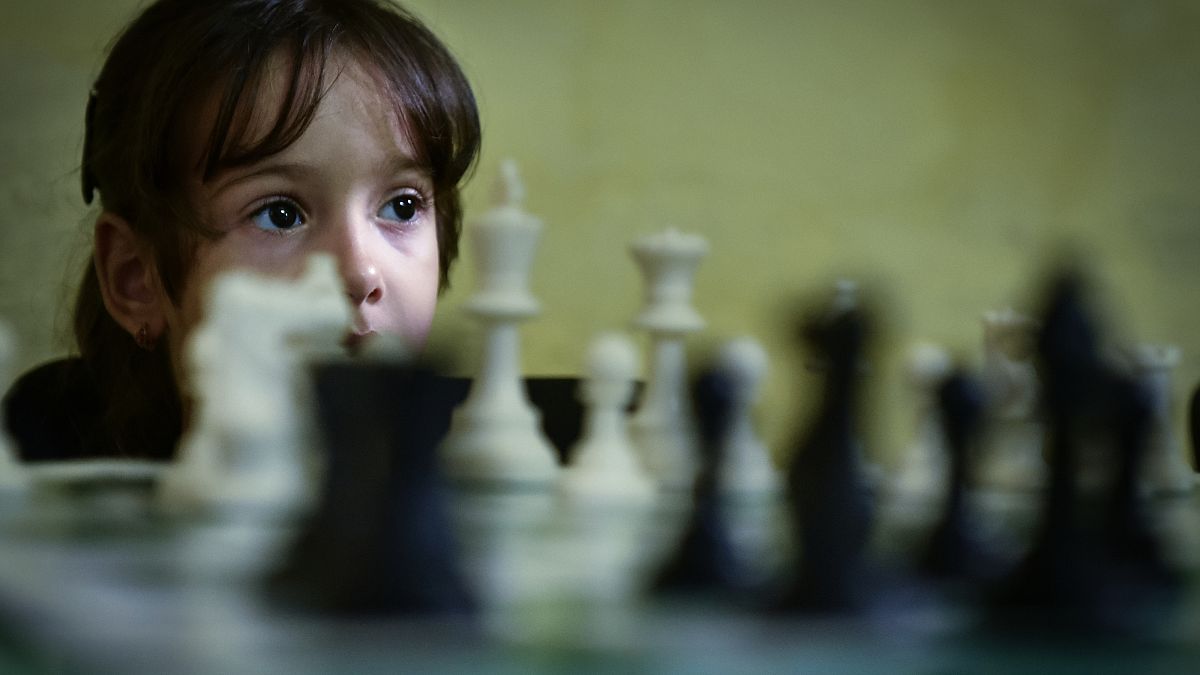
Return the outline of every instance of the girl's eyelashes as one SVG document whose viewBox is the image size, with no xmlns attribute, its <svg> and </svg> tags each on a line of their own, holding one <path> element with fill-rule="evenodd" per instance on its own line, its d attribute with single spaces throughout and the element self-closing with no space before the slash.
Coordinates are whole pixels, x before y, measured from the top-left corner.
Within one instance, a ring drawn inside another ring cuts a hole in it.
<svg viewBox="0 0 1200 675">
<path fill-rule="evenodd" d="M 290 200 L 278 198 L 272 200 L 261 207 L 251 215 L 251 221 L 258 229 L 270 232 L 285 232 L 296 229 L 305 223 L 300 208 Z"/>
<path fill-rule="evenodd" d="M 378 213 L 378 217 L 388 220 L 407 224 L 415 221 L 420 218 L 426 206 L 425 201 L 421 195 L 411 192 L 405 192 L 394 197 L 385 203 Z"/>
<path fill-rule="evenodd" d="M 250 214 L 249 220 L 259 230 L 274 233 L 286 233 L 297 229 L 307 224 L 307 220 L 301 207 L 293 200 L 282 197 L 274 197 L 260 206 Z M 385 220 L 402 224 L 409 224 L 421 219 L 427 208 L 427 201 L 417 192 L 404 192 L 388 200 L 378 211 L 377 217 Z"/>
</svg>

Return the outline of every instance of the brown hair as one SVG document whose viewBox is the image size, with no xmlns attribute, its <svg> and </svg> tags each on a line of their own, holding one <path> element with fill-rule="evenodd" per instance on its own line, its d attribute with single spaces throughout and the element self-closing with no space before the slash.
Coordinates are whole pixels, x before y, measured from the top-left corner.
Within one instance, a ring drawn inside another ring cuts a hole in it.
<svg viewBox="0 0 1200 675">
<path fill-rule="evenodd" d="M 82 193 L 89 204 L 98 189 L 103 207 L 125 219 L 138 237 L 151 246 L 165 291 L 174 302 L 180 299 L 195 243 L 216 234 L 194 216 L 185 191 L 186 179 L 198 173 L 206 181 L 223 169 L 252 163 L 282 151 L 304 134 L 327 87 L 325 67 L 332 54 L 344 53 L 377 74 L 433 183 L 442 290 L 448 286 L 449 269 L 457 256 L 461 222 L 459 187 L 477 157 L 481 132 L 474 97 L 465 77 L 449 50 L 417 19 L 400 8 L 375 0 L 160 0 L 147 8 L 115 41 L 88 101 L 82 166 Z M 77 297 L 74 318 L 75 337 L 83 360 L 107 408 L 103 420 L 125 456 L 165 456 L 164 438 L 177 436 L 180 423 L 179 402 L 165 339 L 157 351 L 143 352 L 105 311 L 94 267 L 88 265 Z M 257 89 L 267 76 L 270 59 L 282 55 L 290 69 L 284 102 L 267 132 L 250 139 Z M 191 166 L 181 158 L 200 121 L 196 111 L 215 102 L 216 111 L 197 165 Z M 152 420 L 165 420 L 166 430 L 146 432 L 141 427 Z"/>
</svg>

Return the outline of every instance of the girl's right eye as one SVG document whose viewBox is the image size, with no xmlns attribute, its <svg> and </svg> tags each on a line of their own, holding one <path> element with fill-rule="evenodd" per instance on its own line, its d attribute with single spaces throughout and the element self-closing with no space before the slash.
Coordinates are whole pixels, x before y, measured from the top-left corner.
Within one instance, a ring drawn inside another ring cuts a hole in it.
<svg viewBox="0 0 1200 675">
<path fill-rule="evenodd" d="M 287 231 L 295 229 L 303 224 L 303 220 L 299 207 L 295 204 L 286 200 L 275 200 L 263 206 L 251 216 L 251 220 L 257 228 L 267 231 Z"/>
</svg>

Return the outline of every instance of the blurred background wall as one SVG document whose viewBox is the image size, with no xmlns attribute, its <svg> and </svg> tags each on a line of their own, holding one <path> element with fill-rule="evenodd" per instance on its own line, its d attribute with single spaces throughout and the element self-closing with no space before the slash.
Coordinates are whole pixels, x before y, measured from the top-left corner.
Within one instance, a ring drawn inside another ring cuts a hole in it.
<svg viewBox="0 0 1200 675">
<path fill-rule="evenodd" d="M 498 160 L 511 156 L 520 164 L 527 188 L 527 208 L 546 222 L 532 281 L 545 313 L 524 328 L 525 370 L 537 374 L 577 373 L 589 338 L 599 331 L 624 328 L 640 304 L 641 285 L 625 248 L 632 238 L 671 226 L 705 235 L 712 247 L 697 276 L 695 304 L 711 325 L 697 344 L 749 333 L 762 341 L 775 361 L 760 413 L 765 437 L 782 454 L 814 393 L 790 335 L 794 298 L 818 295 L 838 278 L 859 279 L 886 310 L 883 347 L 870 378 L 878 428 L 870 452 L 889 461 L 908 440 L 912 413 L 902 376 L 907 351 L 919 339 L 941 343 L 970 365 L 981 359 L 981 312 L 1007 306 L 1031 312 L 1054 253 L 1067 245 L 1090 260 L 1116 341 L 1177 343 L 1185 359 L 1176 374 L 1176 418 L 1200 371 L 1200 126 L 1200 3 L 1194 0 L 930 0 L 766 1 L 751 3 L 708 0 L 411 0 L 408 5 L 452 45 L 477 91 L 485 132 L 483 158 L 466 194 L 469 222 L 486 208 Z M 91 214 L 80 200 L 77 169 L 85 97 L 109 40 L 142 3 L 130 0 L 10 0 L 0 4 L 0 314 L 20 336 L 20 368 L 68 351 L 66 306 L 86 256 Z M 463 348 L 472 361 L 478 335 L 457 307 L 471 290 L 471 251 L 468 245 L 435 327 L 435 343 Z"/>
</svg>

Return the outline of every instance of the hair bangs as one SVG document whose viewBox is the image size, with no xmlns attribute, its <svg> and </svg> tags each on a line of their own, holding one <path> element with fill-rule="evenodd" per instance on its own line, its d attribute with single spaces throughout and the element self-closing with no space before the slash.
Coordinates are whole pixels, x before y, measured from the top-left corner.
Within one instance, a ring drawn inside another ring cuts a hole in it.
<svg viewBox="0 0 1200 675">
<path fill-rule="evenodd" d="M 338 47 L 375 75 L 391 100 L 418 160 L 428 171 L 433 185 L 438 224 L 439 253 L 442 291 L 449 287 L 449 269 L 457 257 L 462 221 L 462 208 L 458 187 L 472 169 L 479 153 L 481 130 L 475 98 L 466 77 L 452 55 L 420 21 L 400 8 L 393 7 L 391 12 L 379 13 L 373 3 L 332 3 L 325 6 L 342 24 L 356 28 L 339 35 Z"/>
<path fill-rule="evenodd" d="M 332 35 L 307 35 L 292 41 L 291 45 L 259 45 L 252 48 L 243 62 L 232 68 L 226 78 L 206 144 L 199 156 L 199 170 L 203 181 L 211 180 L 220 171 L 255 163 L 283 151 L 299 139 L 311 123 L 326 89 L 326 66 L 331 48 Z M 263 96 L 273 80 L 284 83 L 278 96 Z"/>
<path fill-rule="evenodd" d="M 389 97 L 395 102 L 395 107 L 421 161 L 426 165 L 436 186 L 449 188 L 459 184 L 471 168 L 478 153 L 480 131 L 474 96 L 466 80 L 448 52 L 429 48 L 430 34 L 413 30 L 409 25 L 397 21 L 397 25 L 372 25 L 375 29 L 355 32 L 346 46 L 359 63 L 376 72 Z"/>
</svg>

